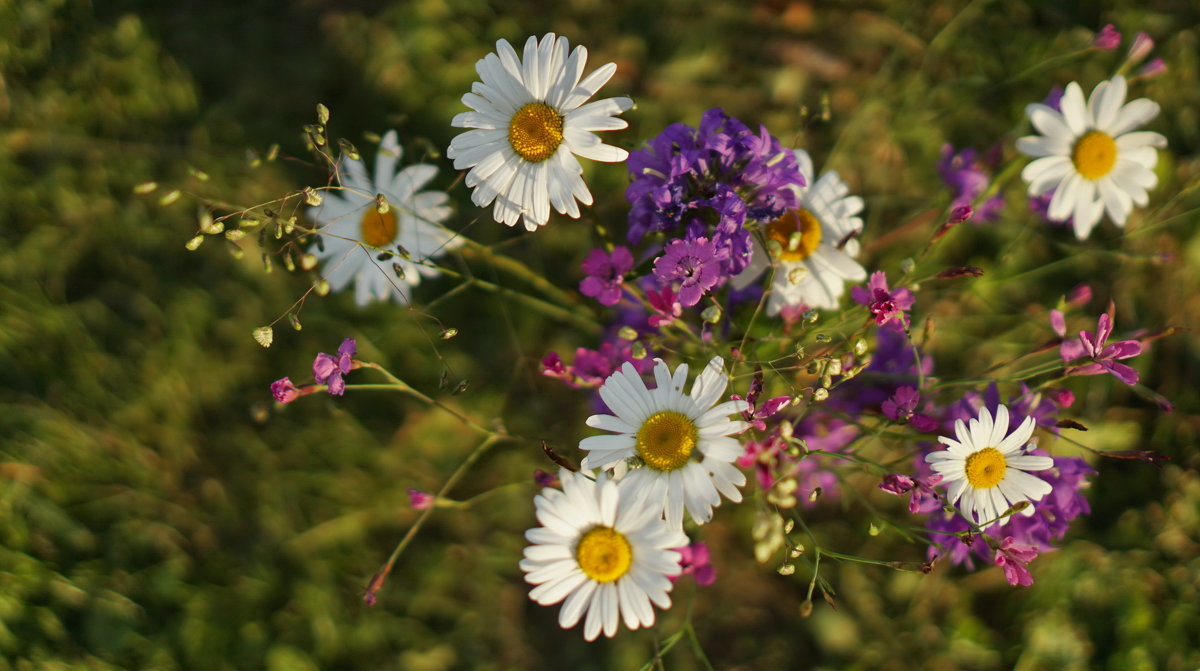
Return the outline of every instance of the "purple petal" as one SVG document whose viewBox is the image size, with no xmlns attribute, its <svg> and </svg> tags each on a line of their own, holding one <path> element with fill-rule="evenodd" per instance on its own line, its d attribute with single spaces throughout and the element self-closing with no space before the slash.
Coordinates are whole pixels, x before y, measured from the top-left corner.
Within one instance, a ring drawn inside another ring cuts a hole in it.
<svg viewBox="0 0 1200 671">
<path fill-rule="evenodd" d="M 1049 317 L 1052 328 L 1059 337 L 1065 337 L 1066 329 L 1065 319 L 1063 313 L 1058 310 L 1054 309 L 1049 312 Z"/>
<path fill-rule="evenodd" d="M 337 361 L 330 355 L 322 352 L 318 354 L 313 363 L 312 367 L 315 381 L 319 384 L 325 384 L 328 378 L 333 374 L 338 371 Z"/>
<path fill-rule="evenodd" d="M 1139 376 L 1136 370 L 1126 365 L 1109 361 L 1104 361 L 1097 365 L 1102 366 L 1121 381 L 1128 385 L 1132 385 L 1138 382 Z"/>
<path fill-rule="evenodd" d="M 328 391 L 331 395 L 340 396 L 344 394 L 345 387 L 345 383 L 341 373 L 337 371 L 337 373 L 332 374 L 328 380 Z"/>
<path fill-rule="evenodd" d="M 1104 358 L 1115 359 L 1126 359 L 1137 355 L 1142 352 L 1142 345 L 1137 341 L 1130 340 L 1114 343 L 1105 348 L 1103 354 Z"/>
</svg>

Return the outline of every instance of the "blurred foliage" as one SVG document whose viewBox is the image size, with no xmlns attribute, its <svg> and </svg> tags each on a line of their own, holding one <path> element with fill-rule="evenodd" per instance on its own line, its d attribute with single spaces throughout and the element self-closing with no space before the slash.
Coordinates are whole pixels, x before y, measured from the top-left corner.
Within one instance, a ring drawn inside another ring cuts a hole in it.
<svg viewBox="0 0 1200 671">
<path fill-rule="evenodd" d="M 503 417 L 514 431 L 571 446 L 581 435 L 588 394 L 565 392 L 535 372 L 541 354 L 594 343 L 494 296 L 470 290 L 445 299 L 430 315 L 389 305 L 358 311 L 349 295 L 308 303 L 301 333 L 281 329 L 271 350 L 258 348 L 249 333 L 283 312 L 308 285 L 283 271 L 265 275 L 253 254 L 237 260 L 214 241 L 191 253 L 196 193 L 250 205 L 325 178 L 305 160 L 252 164 L 274 142 L 303 157 L 300 129 L 320 101 L 332 108 L 334 131 L 368 149 L 363 133 L 399 128 L 409 159 L 439 162 L 441 189 L 457 178 L 442 156 L 476 62 L 500 36 L 516 42 L 552 29 L 589 48 L 592 66 L 611 60 L 621 66 L 604 95 L 633 94 L 639 105 L 614 141 L 631 149 L 675 120 L 691 124 L 715 105 L 827 160 L 868 201 L 867 264 L 888 269 L 923 243 L 926 230 L 908 224 L 949 201 L 933 168 L 944 142 L 984 148 L 1022 134 L 1024 104 L 1075 78 L 1088 88 L 1111 72 L 1123 54 L 1081 50 L 1104 22 L 1153 35 L 1170 72 L 1135 88 L 1164 107 L 1152 127 L 1169 137 L 1151 207 L 1134 215 L 1124 235 L 1105 222 L 1085 244 L 1024 217 L 962 231 L 939 250 L 937 262 L 987 269 L 968 296 L 934 287 L 923 293 L 943 371 L 1010 356 L 1043 327 L 1042 302 L 1085 280 L 1118 307 L 1118 330 L 1195 326 L 1200 310 L 1200 232 L 1196 228 L 1200 10 L 1167 0 L 1121 1 L 1100 12 L 1089 3 L 993 2 L 728 3 L 567 1 L 548 13 L 542 3 L 456 0 L 191 3 L 0 0 L 0 642 L 0 669 L 436 669 L 636 668 L 651 658 L 655 641 L 677 630 L 690 603 L 699 637 L 716 668 L 985 669 L 1193 669 L 1200 665 L 1200 501 L 1197 337 L 1192 332 L 1160 340 L 1135 362 L 1146 384 L 1177 404 L 1172 415 L 1108 378 L 1075 385 L 1086 443 L 1110 449 L 1154 449 L 1173 459 L 1162 471 L 1140 462 L 1101 461 L 1092 494 L 1094 509 L 1059 551 L 1036 561 L 1034 587 L 1012 590 L 995 568 L 971 574 L 943 566 L 926 576 L 851 565 L 832 568 L 839 606 L 799 616 L 807 577 L 785 578 L 751 560 L 750 505 L 725 508 L 704 535 L 722 575 L 711 589 L 682 581 L 658 628 L 590 645 L 555 626 L 556 610 L 531 605 L 516 565 L 532 517 L 530 469 L 548 466 L 534 442 L 503 445 L 483 460 L 454 494 L 461 499 L 513 481 L 466 510 L 441 511 L 405 555 L 374 608 L 361 606 L 361 589 L 414 518 L 404 488 L 436 489 L 477 438 L 449 417 L 395 396 L 316 397 L 273 409 L 266 386 L 286 373 L 300 378 L 314 355 L 354 335 L 363 358 L 384 362 L 414 385 L 482 417 Z M 472 207 L 461 184 L 450 190 L 460 207 L 452 225 L 517 257 L 569 288 L 600 221 L 620 236 L 626 177 L 617 165 L 586 166 L 598 206 L 579 223 L 559 218 L 537 236 L 506 230 Z M 923 550 L 865 532 L 869 518 L 852 503 L 831 503 L 811 513 L 813 528 L 839 550 L 912 560 Z M 668 668 L 701 668 L 682 644 L 664 659 Z M 442 375 L 472 383 L 461 397 L 437 391 Z M 453 285 L 444 280 L 420 287 L 426 301 Z M 459 327 L 460 337 L 433 345 L 443 324 Z M 152 180 L 164 185 L 148 196 L 134 196 L 133 186 Z M 1006 190 L 1012 211 L 1025 207 L 1016 182 Z M 176 186 L 186 197 L 164 207 L 157 201 Z M 501 284 L 514 281 L 481 266 L 474 271 Z M 1006 331 L 994 331 L 994 314 L 1010 317 Z"/>
</svg>

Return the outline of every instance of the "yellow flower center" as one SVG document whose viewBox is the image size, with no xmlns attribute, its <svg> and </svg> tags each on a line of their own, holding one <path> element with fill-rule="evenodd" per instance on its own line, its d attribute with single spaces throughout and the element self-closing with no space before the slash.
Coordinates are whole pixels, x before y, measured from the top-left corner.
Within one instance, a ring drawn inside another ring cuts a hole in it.
<svg viewBox="0 0 1200 671">
<path fill-rule="evenodd" d="M 809 257 L 820 244 L 822 233 L 819 220 L 807 209 L 790 210 L 766 227 L 766 237 L 779 243 L 782 249 L 778 257 L 785 261 L 800 261 Z"/>
<path fill-rule="evenodd" d="M 597 582 L 604 583 L 613 582 L 629 571 L 633 559 L 631 546 L 624 535 L 608 527 L 598 526 L 585 533 L 580 540 L 575 553 L 577 561 L 581 569 L 588 577 Z"/>
<path fill-rule="evenodd" d="M 381 215 L 373 206 L 367 208 L 360 221 L 360 233 L 362 242 L 372 247 L 384 247 L 390 245 L 395 238 L 398 227 L 398 221 L 395 212 L 391 210 Z"/>
<path fill-rule="evenodd" d="M 517 111 L 511 119 L 508 131 L 508 139 L 515 152 L 522 158 L 531 162 L 541 162 L 551 157 L 563 141 L 563 126 L 564 118 L 553 108 L 543 103 L 529 103 Z"/>
<path fill-rule="evenodd" d="M 988 489 L 996 486 L 1003 480 L 1006 470 L 1006 461 L 1002 453 L 994 447 L 988 447 L 969 456 L 966 460 L 965 472 L 969 484 L 978 489 Z"/>
<path fill-rule="evenodd" d="M 685 465 L 697 443 L 698 433 L 696 425 L 684 415 L 673 411 L 662 411 L 651 416 L 643 423 L 637 434 L 636 450 L 648 467 L 661 472 L 673 471 Z"/>
<path fill-rule="evenodd" d="M 1096 180 L 1108 174 L 1114 166 L 1117 158 L 1117 147 L 1113 138 L 1107 134 L 1099 131 L 1090 131 L 1077 140 L 1072 151 L 1072 160 L 1077 171 L 1082 176 L 1090 180 Z"/>
</svg>

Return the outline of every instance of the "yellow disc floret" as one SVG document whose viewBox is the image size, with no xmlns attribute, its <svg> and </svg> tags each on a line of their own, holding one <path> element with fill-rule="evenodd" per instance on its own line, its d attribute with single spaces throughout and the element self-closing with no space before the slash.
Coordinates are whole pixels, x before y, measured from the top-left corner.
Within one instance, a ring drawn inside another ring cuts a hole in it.
<svg viewBox="0 0 1200 671">
<path fill-rule="evenodd" d="M 381 214 L 373 207 L 369 207 L 362 217 L 360 223 L 361 241 L 368 245 L 375 247 L 384 247 L 390 245 L 395 239 L 398 227 L 397 215 L 391 210 Z"/>
<path fill-rule="evenodd" d="M 1078 174 L 1090 180 L 1096 180 L 1110 173 L 1115 164 L 1117 156 L 1117 145 L 1113 138 L 1107 134 L 1100 131 L 1090 131 L 1078 139 L 1073 148 L 1071 157 Z"/>
<path fill-rule="evenodd" d="M 661 411 L 647 418 L 637 433 L 636 449 L 639 455 L 648 467 L 656 471 L 667 472 L 680 468 L 686 464 L 697 443 L 698 431 L 695 423 L 683 414 L 672 411 Z"/>
<path fill-rule="evenodd" d="M 997 486 L 1004 478 L 1006 471 L 1006 461 L 1002 453 L 994 447 L 987 447 L 967 457 L 965 468 L 966 478 L 971 486 L 978 489 L 987 489 Z"/>
<path fill-rule="evenodd" d="M 632 564 L 633 558 L 631 545 L 624 535 L 609 527 L 597 526 L 584 534 L 578 543 L 575 553 L 576 559 L 581 569 L 588 577 L 597 582 L 606 583 L 615 581 L 628 572 Z"/>
<path fill-rule="evenodd" d="M 529 103 L 518 110 L 511 118 L 508 130 L 508 139 L 514 151 L 522 158 L 531 162 L 541 162 L 551 157 L 563 141 L 563 117 L 553 108 L 543 103 Z"/>
<path fill-rule="evenodd" d="M 781 247 L 779 258 L 784 261 L 800 261 L 809 257 L 817 248 L 821 240 L 822 232 L 819 220 L 807 209 L 790 210 L 767 226 L 766 235 L 768 241 L 776 241 Z"/>
</svg>

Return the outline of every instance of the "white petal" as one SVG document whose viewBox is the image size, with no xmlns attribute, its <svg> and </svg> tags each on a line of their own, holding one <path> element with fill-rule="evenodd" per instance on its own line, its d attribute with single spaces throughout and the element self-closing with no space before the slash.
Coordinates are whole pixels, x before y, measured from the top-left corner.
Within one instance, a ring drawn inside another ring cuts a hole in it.
<svg viewBox="0 0 1200 671">
<path fill-rule="evenodd" d="M 1074 137 L 1078 137 L 1084 134 L 1091 125 L 1081 88 L 1077 82 L 1071 82 L 1066 87 L 1060 102 L 1064 122 L 1071 131 Z"/>
<path fill-rule="evenodd" d="M 1116 137 L 1143 125 L 1157 116 L 1161 107 L 1155 102 L 1145 98 L 1139 98 L 1123 106 L 1115 121 L 1110 126 L 1101 129 L 1110 135 Z"/>
</svg>

